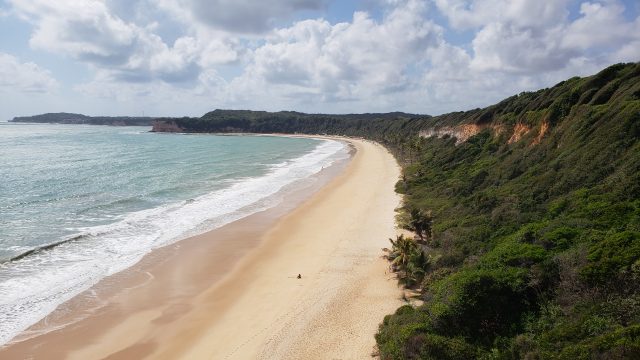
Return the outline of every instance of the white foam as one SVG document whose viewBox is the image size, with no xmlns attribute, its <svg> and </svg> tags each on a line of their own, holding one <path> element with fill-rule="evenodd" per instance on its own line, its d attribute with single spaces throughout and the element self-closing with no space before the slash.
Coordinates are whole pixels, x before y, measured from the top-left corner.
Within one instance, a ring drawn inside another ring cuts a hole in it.
<svg viewBox="0 0 640 360">
<path fill-rule="evenodd" d="M 277 201 L 273 196 L 285 186 L 314 175 L 337 160 L 348 158 L 348 149 L 342 142 L 327 140 L 322 142 L 311 152 L 293 160 L 275 165 L 265 176 L 240 179 L 226 188 L 192 199 L 128 214 L 120 221 L 107 225 L 81 229 L 80 234 L 85 235 L 81 240 L 67 243 L 46 251 L 10 263 L 0 264 L 0 345 L 6 344 L 17 335 L 49 314 L 59 305 L 92 286 L 105 277 L 128 268 L 141 260 L 143 256 L 153 250 L 193 235 L 207 231 L 276 205 Z"/>
</svg>

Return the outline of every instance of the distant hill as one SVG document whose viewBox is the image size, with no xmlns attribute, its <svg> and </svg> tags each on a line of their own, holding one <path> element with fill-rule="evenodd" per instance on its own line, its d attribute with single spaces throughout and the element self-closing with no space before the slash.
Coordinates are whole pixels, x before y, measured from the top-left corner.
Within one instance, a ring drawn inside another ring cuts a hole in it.
<svg viewBox="0 0 640 360">
<path fill-rule="evenodd" d="M 151 126 L 154 118 L 150 117 L 139 117 L 117 116 L 116 117 L 100 116 L 95 117 L 72 113 L 47 113 L 39 115 L 19 117 L 15 117 L 9 122 L 34 123 L 48 123 L 71 124 L 109 125 L 116 126 Z"/>
<path fill-rule="evenodd" d="M 400 112 L 382 113 L 347 114 L 311 114 L 289 111 L 272 112 L 244 110 L 224 110 L 218 109 L 207 113 L 199 118 L 165 118 L 156 120 L 152 131 L 161 132 L 205 132 L 228 133 L 240 132 L 247 133 L 277 133 L 336 134 L 356 136 L 364 136 L 380 128 L 381 124 L 392 125 L 394 120 L 406 120 L 420 118 L 431 118 L 427 115 L 419 115 Z"/>
</svg>

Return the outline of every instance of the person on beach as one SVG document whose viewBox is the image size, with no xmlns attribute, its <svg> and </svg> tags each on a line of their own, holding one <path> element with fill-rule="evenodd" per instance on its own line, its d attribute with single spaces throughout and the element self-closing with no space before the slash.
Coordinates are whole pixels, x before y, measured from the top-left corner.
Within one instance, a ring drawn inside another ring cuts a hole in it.
<svg viewBox="0 0 640 360">
<path fill-rule="evenodd" d="M 301 279 L 301 274 L 298 274 L 297 278 L 300 279 Z"/>
</svg>

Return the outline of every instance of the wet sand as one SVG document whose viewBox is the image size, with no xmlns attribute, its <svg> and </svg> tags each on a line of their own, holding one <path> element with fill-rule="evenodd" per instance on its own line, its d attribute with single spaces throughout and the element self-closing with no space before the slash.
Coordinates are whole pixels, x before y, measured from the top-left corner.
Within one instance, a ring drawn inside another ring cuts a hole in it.
<svg viewBox="0 0 640 360">
<path fill-rule="evenodd" d="M 315 185 L 293 190 L 286 195 L 282 205 L 153 252 L 132 268 L 105 279 L 94 288 L 69 301 L 30 330 L 31 335 L 56 324 L 73 323 L 56 330 L 11 344 L 0 350 L 0 358 L 68 359 L 304 359 L 368 359 L 374 349 L 374 335 L 382 318 L 402 304 L 401 292 L 380 255 L 394 233 L 394 209 L 400 200 L 393 190 L 400 171 L 393 157 L 382 146 L 365 141 L 349 140 L 358 151 L 344 169 L 333 169 L 339 174 L 325 173 Z M 308 196 L 314 186 L 319 189 Z"/>
</svg>

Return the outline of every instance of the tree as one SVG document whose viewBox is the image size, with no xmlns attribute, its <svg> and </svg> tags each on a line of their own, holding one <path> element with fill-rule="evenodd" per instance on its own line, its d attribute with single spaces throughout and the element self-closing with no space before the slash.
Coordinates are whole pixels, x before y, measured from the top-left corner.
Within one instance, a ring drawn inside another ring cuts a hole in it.
<svg viewBox="0 0 640 360">
<path fill-rule="evenodd" d="M 412 208 L 410 211 L 410 220 L 409 224 L 411 228 L 410 230 L 414 231 L 420 238 L 421 241 L 427 241 L 431 239 L 433 235 L 433 231 L 432 227 L 433 223 L 432 212 L 416 208 Z"/>
<path fill-rule="evenodd" d="M 388 257 L 391 262 L 393 270 L 401 272 L 400 278 L 405 281 L 409 286 L 420 282 L 424 276 L 429 265 L 430 261 L 420 246 L 415 240 L 399 235 L 395 240 L 389 239 L 392 245 L 392 248 Z"/>
<path fill-rule="evenodd" d="M 417 244 L 409 238 L 405 238 L 404 235 L 397 236 L 395 242 L 392 238 L 389 239 L 392 245 L 391 254 L 390 252 L 389 259 L 394 269 L 398 269 L 405 270 L 409 262 L 411 257 L 415 250 Z"/>
</svg>

